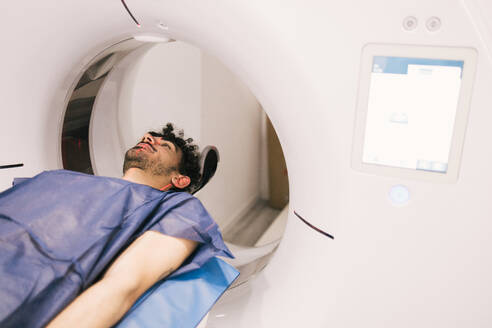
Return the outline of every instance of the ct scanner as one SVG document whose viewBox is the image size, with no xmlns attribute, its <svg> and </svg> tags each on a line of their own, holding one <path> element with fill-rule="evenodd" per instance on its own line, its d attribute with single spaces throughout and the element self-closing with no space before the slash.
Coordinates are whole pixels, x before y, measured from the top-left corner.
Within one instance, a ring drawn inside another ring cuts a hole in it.
<svg viewBox="0 0 492 328">
<path fill-rule="evenodd" d="M 2 97 L 0 187 L 6 189 L 14 177 L 36 175 L 40 170 L 62 168 L 60 140 L 64 111 L 71 93 L 85 70 L 111 47 L 132 44 L 128 51 L 150 43 L 174 39 L 189 42 L 216 56 L 249 86 L 272 120 L 284 149 L 290 180 L 290 203 L 288 224 L 282 243 L 266 268 L 244 288 L 238 288 L 212 310 L 208 327 L 491 327 L 492 321 L 492 256 L 491 219 L 492 151 L 488 150 L 492 121 L 490 90 L 492 83 L 492 4 L 485 0 L 391 0 L 329 2 L 304 0 L 270 1 L 212 1 L 126 0 L 127 12 L 122 1 L 46 1 L 2 2 Z M 376 108 L 396 106 L 386 122 Z M 421 147 L 428 149 L 423 156 L 414 149 Z M 294 211 L 307 221 L 298 220 Z M 417 159 L 411 166 L 408 159 Z"/>
</svg>

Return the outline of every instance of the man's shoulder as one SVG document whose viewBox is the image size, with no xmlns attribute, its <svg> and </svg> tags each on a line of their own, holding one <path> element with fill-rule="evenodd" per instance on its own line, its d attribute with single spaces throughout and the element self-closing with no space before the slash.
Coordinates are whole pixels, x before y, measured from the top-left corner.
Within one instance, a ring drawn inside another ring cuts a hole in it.
<svg viewBox="0 0 492 328">
<path fill-rule="evenodd" d="M 61 170 L 46 170 L 39 173 L 31 177 L 15 177 L 13 180 L 12 185 L 15 186 L 22 184 L 24 182 L 29 182 L 29 181 L 33 182 L 39 180 L 44 180 L 49 179 L 53 177 L 55 177 L 58 179 L 63 179 L 63 176 L 72 176 L 74 172 L 75 173 L 77 174 L 80 172 L 76 172 L 65 170 L 59 169 Z M 84 173 L 79 173 L 82 174 Z"/>
<path fill-rule="evenodd" d="M 40 177 L 41 178 L 51 178 L 51 177 L 62 180 L 85 180 L 93 182 L 99 181 L 102 182 L 115 182 L 121 184 L 128 184 L 129 182 L 120 178 L 104 176 L 100 176 L 92 174 L 62 169 L 55 170 L 48 170 L 44 171 L 37 175 L 32 178 Z"/>
<path fill-rule="evenodd" d="M 64 177 L 77 177 L 75 176 L 84 177 L 92 177 L 93 175 L 88 174 L 80 172 L 73 171 L 62 169 L 56 169 L 54 170 L 45 170 L 37 174 L 32 177 L 16 177 L 15 180 L 18 181 L 23 181 L 31 179 L 36 179 L 50 177 L 55 176 L 59 178 Z"/>
<path fill-rule="evenodd" d="M 193 195 L 187 192 L 179 191 L 167 191 L 162 193 L 161 204 L 167 204 L 165 205 L 173 204 L 177 207 L 195 205 L 203 207 L 201 201 Z"/>
<path fill-rule="evenodd" d="M 60 169 L 61 170 L 50 170 L 44 171 L 30 178 L 15 178 L 13 182 L 13 186 L 17 186 L 22 189 L 26 188 L 30 189 L 37 188 L 41 191 L 54 190 L 60 191 L 65 190 L 67 193 L 72 191 L 78 193 L 82 192 L 95 191 L 107 193 L 111 193 L 112 190 L 116 192 L 121 190 L 132 184 L 127 181 L 119 178 L 100 176 L 79 172 Z M 146 190 L 147 188 L 138 188 L 132 188 L 136 194 L 142 194 L 136 190 L 138 189 Z"/>
</svg>

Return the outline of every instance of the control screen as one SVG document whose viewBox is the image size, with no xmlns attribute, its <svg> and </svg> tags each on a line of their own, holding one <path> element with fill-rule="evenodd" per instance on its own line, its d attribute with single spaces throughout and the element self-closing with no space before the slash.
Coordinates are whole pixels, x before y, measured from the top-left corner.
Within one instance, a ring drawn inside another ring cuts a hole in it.
<svg viewBox="0 0 492 328">
<path fill-rule="evenodd" d="M 442 173 L 447 173 L 452 138 L 461 86 L 464 61 L 417 58 L 373 56 L 373 62 L 371 71 L 362 159 L 364 163 Z"/>
</svg>

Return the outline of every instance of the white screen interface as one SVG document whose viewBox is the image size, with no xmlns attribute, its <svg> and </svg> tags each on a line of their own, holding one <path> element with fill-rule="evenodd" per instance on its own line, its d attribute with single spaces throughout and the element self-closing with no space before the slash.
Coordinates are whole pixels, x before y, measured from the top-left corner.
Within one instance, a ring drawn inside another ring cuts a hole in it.
<svg viewBox="0 0 492 328">
<path fill-rule="evenodd" d="M 449 155 L 462 78 L 463 61 L 398 57 L 374 56 L 371 75 L 363 152 L 363 163 L 443 173 L 447 172 Z"/>
</svg>

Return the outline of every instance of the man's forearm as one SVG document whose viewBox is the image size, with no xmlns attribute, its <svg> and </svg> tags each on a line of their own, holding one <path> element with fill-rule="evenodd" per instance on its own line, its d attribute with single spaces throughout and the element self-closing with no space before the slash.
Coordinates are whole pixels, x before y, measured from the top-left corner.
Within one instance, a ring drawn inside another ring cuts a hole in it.
<svg viewBox="0 0 492 328">
<path fill-rule="evenodd" d="M 147 231 L 133 242 L 112 264 L 105 273 L 103 278 L 79 296 L 49 324 L 47 328 L 60 328 L 71 327 L 84 328 L 111 327 L 126 313 L 139 296 L 158 281 L 164 278 L 181 265 L 186 258 L 197 248 L 197 242 L 165 235 L 152 231 Z"/>
<path fill-rule="evenodd" d="M 117 281 L 113 279 L 103 279 L 92 286 L 81 294 L 52 321 L 47 327 L 52 328 L 78 327 L 82 328 L 87 327 L 94 328 L 101 327 L 110 327 L 116 323 L 126 312 L 136 300 L 138 296 L 131 290 L 127 288 L 121 288 L 121 284 Z"/>
</svg>

